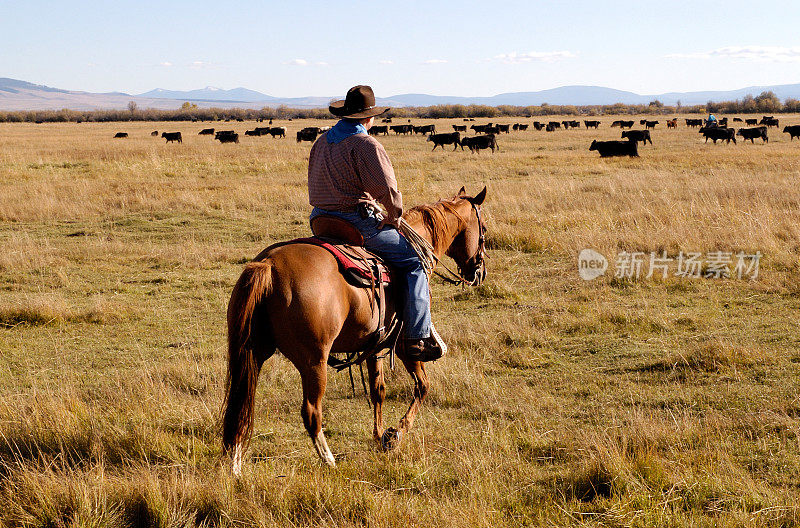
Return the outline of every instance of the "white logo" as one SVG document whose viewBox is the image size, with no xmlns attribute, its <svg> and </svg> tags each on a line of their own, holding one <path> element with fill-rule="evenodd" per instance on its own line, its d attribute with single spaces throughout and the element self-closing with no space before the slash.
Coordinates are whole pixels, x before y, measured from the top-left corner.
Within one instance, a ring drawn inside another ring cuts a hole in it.
<svg viewBox="0 0 800 528">
<path fill-rule="evenodd" d="M 602 276 L 608 268 L 608 261 L 602 254 L 592 249 L 582 249 L 578 256 L 578 262 L 579 274 L 582 279 L 589 281 Z"/>
</svg>

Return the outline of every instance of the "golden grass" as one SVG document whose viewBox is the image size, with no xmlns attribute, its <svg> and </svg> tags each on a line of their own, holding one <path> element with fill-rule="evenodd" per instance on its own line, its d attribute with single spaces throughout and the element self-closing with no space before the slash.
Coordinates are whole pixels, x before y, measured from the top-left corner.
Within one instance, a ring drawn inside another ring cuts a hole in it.
<svg viewBox="0 0 800 528">
<path fill-rule="evenodd" d="M 523 132 L 500 136 L 498 154 L 435 151 L 419 137 L 380 137 L 393 161 L 408 205 L 452 195 L 463 184 L 473 193 L 488 185 L 489 280 L 469 291 L 434 281 L 434 317 L 452 352 L 430 367 L 432 389 L 415 427 L 398 453 L 380 454 L 371 441 L 371 417 L 363 394 L 352 395 L 347 375 L 330 376 L 324 412 L 328 439 L 339 463 L 335 472 L 320 466 L 299 419 L 300 389 L 297 372 L 281 357 L 270 359 L 262 373 L 257 400 L 255 433 L 243 477 L 235 481 L 221 464 L 217 423 L 225 365 L 225 307 L 243 263 L 274 241 L 307 234 L 305 174 L 309 144 L 291 140 L 295 130 L 318 122 L 290 122 L 287 140 L 243 137 L 240 145 L 221 145 L 197 134 L 200 123 L 0 124 L 0 525 L 17 526 L 600 526 L 794 526 L 800 524 L 800 400 L 798 396 L 798 293 L 800 146 L 772 129 L 770 144 L 705 145 L 693 129 L 657 130 L 639 159 L 601 159 L 587 149 L 591 140 L 619 137 L 606 116 L 600 131 Z M 759 251 L 764 255 L 758 280 L 680 278 L 582 281 L 577 272 L 576 253 L 587 246 L 611 257 L 618 251 Z M 413 389 L 407 374 L 388 371 L 387 426 L 402 416 Z M 149 131 L 182 131 L 185 143 L 165 145 Z M 224 123 L 242 133 L 254 123 Z M 115 131 L 128 131 L 129 140 L 111 140 Z M 461 121 L 439 120 L 440 130 Z"/>
</svg>

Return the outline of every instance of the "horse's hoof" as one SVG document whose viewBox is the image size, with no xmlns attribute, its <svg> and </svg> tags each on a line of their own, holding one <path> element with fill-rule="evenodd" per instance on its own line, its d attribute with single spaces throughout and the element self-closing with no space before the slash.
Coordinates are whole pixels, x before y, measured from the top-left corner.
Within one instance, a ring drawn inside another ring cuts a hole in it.
<svg viewBox="0 0 800 528">
<path fill-rule="evenodd" d="M 386 429 L 381 439 L 381 445 L 384 451 L 390 451 L 394 449 L 399 446 L 400 441 L 401 437 L 401 432 L 393 427 L 389 427 L 391 428 Z"/>
</svg>

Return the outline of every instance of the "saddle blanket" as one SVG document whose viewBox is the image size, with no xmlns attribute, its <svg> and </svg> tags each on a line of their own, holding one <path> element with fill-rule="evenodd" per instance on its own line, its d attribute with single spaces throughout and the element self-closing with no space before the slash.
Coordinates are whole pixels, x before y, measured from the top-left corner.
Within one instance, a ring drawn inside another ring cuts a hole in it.
<svg viewBox="0 0 800 528">
<path fill-rule="evenodd" d="M 380 271 L 380 281 L 388 285 L 391 281 L 391 276 L 382 260 L 376 255 L 362 247 L 331 243 L 327 239 L 315 237 L 307 237 L 288 241 L 281 245 L 299 243 L 316 245 L 325 249 L 333 255 L 337 262 L 341 272 L 346 276 L 350 276 L 358 280 L 359 285 L 369 287 L 372 280 L 379 281 L 372 270 L 372 263 L 378 263 Z"/>
</svg>

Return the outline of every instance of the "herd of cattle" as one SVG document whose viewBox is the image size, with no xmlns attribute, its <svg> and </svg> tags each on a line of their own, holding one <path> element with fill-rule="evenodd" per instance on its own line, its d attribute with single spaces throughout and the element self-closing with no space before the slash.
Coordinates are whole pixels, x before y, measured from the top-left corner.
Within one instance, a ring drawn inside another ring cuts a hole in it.
<svg viewBox="0 0 800 528">
<path fill-rule="evenodd" d="M 715 145 L 718 140 L 725 141 L 728 145 L 732 140 L 735 145 L 737 136 L 754 143 L 754 139 L 760 139 L 765 143 L 769 141 L 767 129 L 771 127 L 779 128 L 779 120 L 772 116 L 762 116 L 761 120 L 755 119 L 742 119 L 734 116 L 732 122 L 743 122 L 752 128 L 741 128 L 737 130 L 728 126 L 728 118 L 722 118 L 716 122 L 700 119 L 685 119 L 686 126 L 691 128 L 699 127 L 699 133 L 704 135 L 706 144 L 710 138 Z M 640 120 L 640 124 L 645 125 L 646 130 L 630 130 L 622 132 L 622 138 L 628 141 L 593 141 L 589 150 L 599 152 L 601 157 L 622 156 L 638 157 L 637 145 L 640 140 L 643 145 L 649 141 L 652 146 L 649 128 L 655 128 L 659 121 Z M 800 136 L 800 125 L 792 125 L 783 127 L 783 133 L 790 134 L 790 140 Z M 622 129 L 633 127 L 633 121 L 614 121 L 611 126 L 618 126 Z M 667 120 L 667 128 L 677 128 L 677 119 Z"/>
<path fill-rule="evenodd" d="M 218 140 L 221 143 L 239 143 L 239 134 L 233 130 L 216 130 L 212 128 L 201 129 L 198 135 L 214 135 L 214 140 Z M 255 129 L 245 131 L 244 136 L 271 136 L 274 138 L 286 138 L 287 128 L 283 126 L 277 127 L 256 127 Z M 297 132 L 297 142 L 306 141 L 315 141 L 318 135 L 330 129 L 329 125 L 328 127 L 307 127 Z M 164 132 L 160 135 L 169 143 L 175 141 L 182 144 L 182 136 L 181 132 Z M 117 132 L 113 138 L 128 138 L 129 136 L 127 132 Z M 159 137 L 159 131 L 154 131 L 149 135 Z"/>
<path fill-rule="evenodd" d="M 392 132 L 396 135 L 427 135 L 427 141 L 433 143 L 433 149 L 453 144 L 453 150 L 468 148 L 472 153 L 489 148 L 493 153 L 499 149 L 497 138 L 500 134 L 528 130 L 529 124 L 524 123 L 504 124 L 491 123 L 467 125 L 451 124 L 453 132 L 437 133 L 435 123 L 417 126 L 410 124 L 390 125 L 392 119 L 383 119 L 384 124 L 372 126 L 368 133 L 375 136 L 388 135 Z M 737 136 L 752 142 L 759 138 L 765 143 L 769 141 L 767 128 L 779 126 L 779 120 L 772 116 L 763 116 L 761 120 L 733 117 L 732 122 L 742 122 L 750 128 L 729 129 L 727 116 L 712 124 L 702 119 L 685 118 L 685 125 L 690 128 L 699 127 L 699 133 L 704 135 L 706 144 L 710 138 L 716 145 L 717 140 L 736 143 Z M 637 146 L 640 141 L 643 146 L 653 142 L 649 131 L 661 123 L 657 120 L 640 119 L 639 123 L 644 129 L 632 130 L 635 124 L 634 120 L 614 120 L 610 126 L 620 128 L 622 141 L 593 141 L 589 150 L 598 152 L 602 157 L 617 156 L 638 156 Z M 536 131 L 552 132 L 562 128 L 566 130 L 581 127 L 581 122 L 576 120 L 548 121 L 547 123 L 535 121 L 531 124 Z M 270 136 L 274 138 L 285 138 L 287 133 L 286 126 L 267 126 L 245 131 L 244 136 Z M 221 143 L 239 143 L 239 134 L 232 130 L 218 130 L 207 128 L 201 130 L 197 135 L 211 135 Z M 314 141 L 331 127 L 327 127 L 306 127 L 296 132 L 296 142 Z M 159 136 L 168 142 L 182 143 L 182 132 L 163 132 Z M 791 140 L 800 136 L 800 124 L 783 127 L 783 133 L 788 133 Z M 599 129 L 600 120 L 583 120 L 583 126 L 587 129 Z M 666 120 L 667 129 L 678 128 L 678 118 Z M 113 138 L 128 138 L 127 132 L 117 132 Z M 158 131 L 152 131 L 151 136 L 159 137 Z M 466 117 L 463 121 L 475 121 Z M 476 134 L 470 137 L 469 132 Z"/>
</svg>

